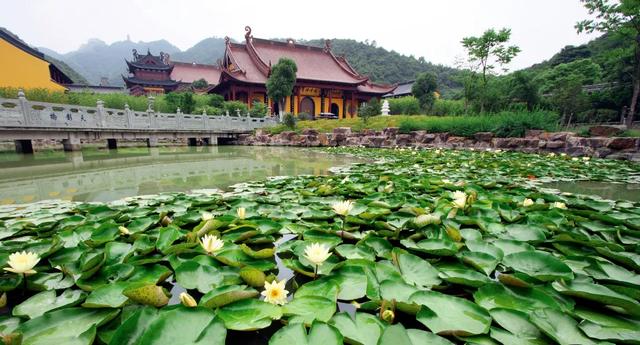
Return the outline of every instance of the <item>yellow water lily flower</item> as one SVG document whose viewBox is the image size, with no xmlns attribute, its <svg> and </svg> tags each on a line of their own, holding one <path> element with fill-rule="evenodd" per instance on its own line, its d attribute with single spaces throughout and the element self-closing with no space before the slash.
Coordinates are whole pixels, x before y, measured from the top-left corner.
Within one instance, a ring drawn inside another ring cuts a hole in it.
<svg viewBox="0 0 640 345">
<path fill-rule="evenodd" d="M 466 193 L 465 193 L 461 191 L 455 191 L 452 196 L 453 196 L 453 200 L 454 199 L 452 203 L 454 207 L 459 208 L 464 208 L 466 204 L 467 197 Z"/>
<path fill-rule="evenodd" d="M 203 212 L 201 216 L 201 218 L 203 221 L 207 221 L 213 219 L 213 214 L 209 212 Z"/>
<path fill-rule="evenodd" d="M 347 216 L 349 213 L 353 208 L 354 204 L 352 201 L 348 200 L 347 201 L 337 202 L 332 204 L 332 207 L 335 213 L 342 216 Z"/>
<path fill-rule="evenodd" d="M 264 286 L 265 290 L 261 292 L 261 295 L 264 296 L 264 301 L 273 304 L 284 305 L 287 301 L 288 290 L 285 290 L 286 280 L 278 281 L 275 280 L 271 283 L 265 281 Z"/>
<path fill-rule="evenodd" d="M 224 244 L 222 240 L 215 236 L 211 235 L 204 235 L 201 239 L 201 245 L 206 252 L 210 254 L 218 251 L 223 248 Z"/>
<path fill-rule="evenodd" d="M 418 216 L 413 220 L 414 224 L 415 224 L 421 227 L 424 226 L 432 224 L 440 224 L 441 220 L 439 216 L 434 214 L 424 214 Z"/>
<path fill-rule="evenodd" d="M 534 201 L 532 199 L 526 198 L 523 202 L 523 206 L 526 207 L 530 206 L 534 204 Z"/>
<path fill-rule="evenodd" d="M 237 209 L 237 215 L 239 219 L 245 219 L 246 213 L 246 211 L 244 207 L 241 207 Z"/>
<path fill-rule="evenodd" d="M 128 230 L 129 229 L 123 226 L 119 226 L 118 229 L 121 235 L 129 235 L 132 233 Z"/>
<path fill-rule="evenodd" d="M 553 208 L 566 209 L 567 209 L 567 207 L 565 203 L 561 202 L 554 202 L 552 205 Z"/>
<path fill-rule="evenodd" d="M 315 265 L 319 265 L 328 259 L 331 255 L 329 248 L 323 244 L 315 243 L 308 245 L 305 249 L 305 257 L 311 262 Z"/>
<path fill-rule="evenodd" d="M 197 305 L 197 303 L 193 297 L 189 294 L 185 292 L 181 292 L 183 293 L 180 293 L 179 297 L 182 304 L 187 307 L 196 307 Z"/>
<path fill-rule="evenodd" d="M 20 274 L 33 274 L 37 272 L 33 269 L 39 261 L 40 259 L 36 253 L 23 251 L 24 252 L 16 252 L 10 255 L 9 256 L 9 261 L 7 262 L 10 267 L 5 267 L 4 270 Z"/>
</svg>

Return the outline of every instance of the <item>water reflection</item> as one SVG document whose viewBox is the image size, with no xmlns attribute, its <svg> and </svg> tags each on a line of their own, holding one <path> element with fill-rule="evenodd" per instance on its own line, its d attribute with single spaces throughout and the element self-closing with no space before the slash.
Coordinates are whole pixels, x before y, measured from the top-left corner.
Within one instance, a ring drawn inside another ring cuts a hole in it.
<svg viewBox="0 0 640 345">
<path fill-rule="evenodd" d="M 562 191 L 576 194 L 595 195 L 599 196 L 605 199 L 614 200 L 640 201 L 640 184 L 627 184 L 606 182 L 586 181 L 563 181 L 561 182 L 545 183 L 542 187 L 556 189 Z"/>
<path fill-rule="evenodd" d="M 115 150 L 86 150 L 82 152 L 45 152 L 28 155 L 9 153 L 0 154 L 0 204 L 32 202 L 49 199 L 63 199 L 77 201 L 110 201 L 129 196 L 181 191 L 205 188 L 224 188 L 235 183 L 264 178 L 268 176 L 308 174 L 325 175 L 330 167 L 348 164 L 357 160 L 353 157 L 331 155 L 299 148 L 267 147 L 213 146 L 205 147 L 126 148 Z"/>
</svg>

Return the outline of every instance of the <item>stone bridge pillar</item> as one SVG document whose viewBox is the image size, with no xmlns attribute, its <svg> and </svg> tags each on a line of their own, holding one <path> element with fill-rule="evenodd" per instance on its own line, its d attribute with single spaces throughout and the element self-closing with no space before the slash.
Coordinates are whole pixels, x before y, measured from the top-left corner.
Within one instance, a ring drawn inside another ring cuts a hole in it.
<svg viewBox="0 0 640 345">
<path fill-rule="evenodd" d="M 66 155 L 68 160 L 71 162 L 74 168 L 78 168 L 82 166 L 84 161 L 83 159 L 83 155 L 81 151 L 74 151 L 76 152 L 71 152 Z"/>
<path fill-rule="evenodd" d="M 19 89 L 18 94 L 18 98 L 23 117 L 23 122 L 25 126 L 29 126 L 32 125 L 31 116 L 31 110 L 29 106 L 29 104 L 24 93 L 22 89 Z"/>
<path fill-rule="evenodd" d="M 158 138 L 155 136 L 150 136 L 147 140 L 147 147 L 157 147 L 158 145 Z"/>
<path fill-rule="evenodd" d="M 68 139 L 63 139 L 62 142 L 64 150 L 65 151 L 80 151 L 81 149 L 81 140 L 73 135 L 70 135 Z"/>
<path fill-rule="evenodd" d="M 218 136 L 216 135 L 211 135 L 202 139 L 203 141 L 204 146 L 217 146 L 218 144 Z"/>
</svg>

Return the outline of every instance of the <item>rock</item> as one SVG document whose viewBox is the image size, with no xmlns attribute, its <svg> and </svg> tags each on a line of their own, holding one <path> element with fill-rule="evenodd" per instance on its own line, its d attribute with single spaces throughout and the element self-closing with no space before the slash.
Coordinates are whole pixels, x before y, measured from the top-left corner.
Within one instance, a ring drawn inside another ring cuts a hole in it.
<svg viewBox="0 0 640 345">
<path fill-rule="evenodd" d="M 352 131 L 350 127 L 338 127 L 333 129 L 333 134 L 336 135 L 338 134 L 347 136 L 350 135 L 351 135 Z"/>
<path fill-rule="evenodd" d="M 554 133 L 549 133 L 549 136 L 548 136 L 550 140 L 565 140 L 569 137 L 571 137 L 575 136 L 575 133 L 571 132 L 556 132 Z"/>
<path fill-rule="evenodd" d="M 383 128 L 382 135 L 388 138 L 395 138 L 395 137 L 399 132 L 399 128 L 397 127 L 389 127 L 384 129 Z"/>
<path fill-rule="evenodd" d="M 545 131 L 543 130 L 529 130 L 525 131 L 525 137 L 528 138 L 539 138 L 545 134 Z"/>
<path fill-rule="evenodd" d="M 396 144 L 399 146 L 409 146 L 412 142 L 413 144 L 413 136 L 410 134 L 398 134 L 396 137 Z"/>
<path fill-rule="evenodd" d="M 494 136 L 495 135 L 491 132 L 477 132 L 479 133 L 475 133 L 474 136 L 475 140 L 483 142 L 491 142 L 491 140 Z"/>
<path fill-rule="evenodd" d="M 547 141 L 546 144 L 546 148 L 549 149 L 556 149 L 563 148 L 565 145 L 565 143 L 566 142 L 557 140 L 558 141 Z"/>
<path fill-rule="evenodd" d="M 624 130 L 627 127 L 623 126 L 600 125 L 596 125 L 598 126 L 593 126 L 589 128 L 589 134 L 592 136 L 601 136 L 608 137 L 620 135 Z"/>
<path fill-rule="evenodd" d="M 607 142 L 606 148 L 607 147 L 616 150 L 620 150 L 637 148 L 639 138 L 623 137 L 618 137 L 614 138 L 610 138 Z"/>
<path fill-rule="evenodd" d="M 437 137 L 437 135 L 432 133 L 428 133 L 424 134 L 421 141 L 419 142 L 424 143 L 430 143 L 434 141 Z"/>
<path fill-rule="evenodd" d="M 313 135 L 317 136 L 318 135 L 318 131 L 316 129 L 310 128 L 306 128 L 302 130 L 302 134 L 305 135 Z"/>
</svg>

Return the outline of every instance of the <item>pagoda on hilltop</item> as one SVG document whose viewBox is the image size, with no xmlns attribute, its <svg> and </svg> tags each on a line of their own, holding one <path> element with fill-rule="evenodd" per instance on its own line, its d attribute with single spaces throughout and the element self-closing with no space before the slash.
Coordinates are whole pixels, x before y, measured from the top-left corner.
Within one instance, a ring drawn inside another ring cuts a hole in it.
<svg viewBox="0 0 640 345">
<path fill-rule="evenodd" d="M 146 55 L 139 55 L 136 49 L 133 49 L 133 61 L 126 60 L 129 76 L 122 76 L 130 94 L 134 95 L 161 94 L 167 93 L 175 90 L 179 87 L 179 82 L 172 79 L 171 76 L 174 66 L 169 60 L 169 54 L 161 52 L 159 56 L 152 55 L 149 49 Z"/>
<path fill-rule="evenodd" d="M 341 118 L 356 118 L 359 105 L 373 98 L 378 98 L 393 91 L 396 85 L 383 85 L 374 83 L 366 76 L 360 74 L 341 56 L 337 56 L 332 52 L 330 39 L 325 41 L 324 48 L 298 44 L 292 38 L 284 42 L 254 38 L 251 34 L 251 28 L 246 26 L 245 43 L 233 43 L 227 36 L 224 57 L 220 64 L 221 72 L 220 80 L 211 91 L 223 95 L 226 100 L 241 101 L 251 107 L 254 102 L 267 103 L 274 113 L 278 113 L 277 103 L 267 97 L 266 82 L 270 75 L 272 66 L 279 62 L 279 58 L 290 58 L 297 64 L 297 78 L 292 95 L 286 99 L 283 111 L 298 114 L 304 113 L 315 116 L 324 113 L 331 113 Z"/>
</svg>

